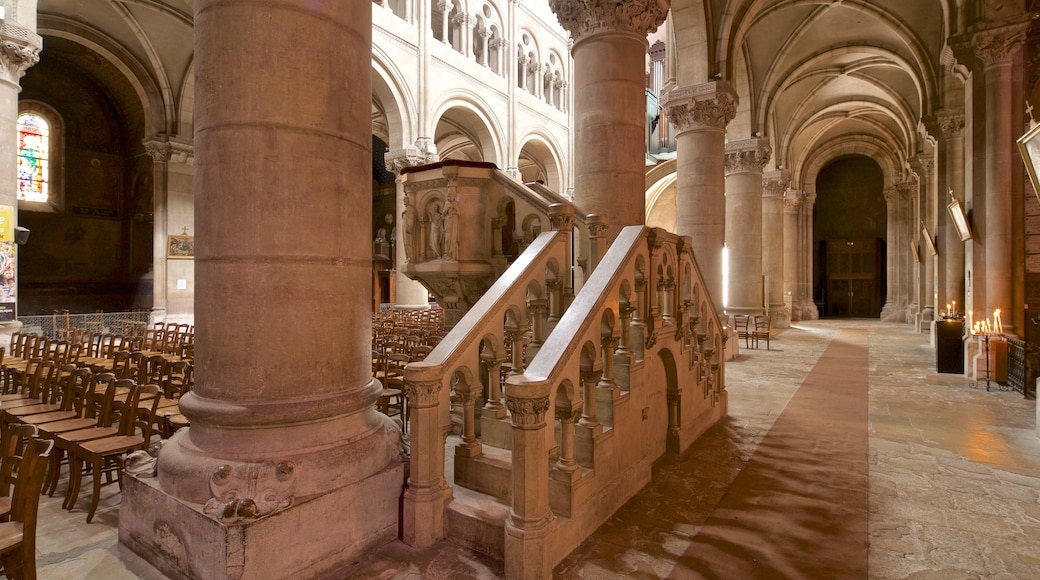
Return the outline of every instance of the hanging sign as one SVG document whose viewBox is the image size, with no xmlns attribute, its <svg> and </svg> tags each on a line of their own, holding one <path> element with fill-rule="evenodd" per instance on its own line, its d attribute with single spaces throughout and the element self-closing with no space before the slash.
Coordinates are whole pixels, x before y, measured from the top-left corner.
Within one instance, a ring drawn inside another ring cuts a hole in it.
<svg viewBox="0 0 1040 580">
<path fill-rule="evenodd" d="M 17 247 L 15 241 L 15 215 L 13 206 L 0 205 L 0 322 L 14 321 L 16 317 L 15 307 L 16 303 L 16 267 Z"/>
</svg>

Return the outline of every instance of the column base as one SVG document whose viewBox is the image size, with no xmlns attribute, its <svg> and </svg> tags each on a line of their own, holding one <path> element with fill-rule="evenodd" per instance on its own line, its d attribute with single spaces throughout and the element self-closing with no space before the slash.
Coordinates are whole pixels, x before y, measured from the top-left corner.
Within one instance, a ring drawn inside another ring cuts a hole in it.
<svg viewBox="0 0 1040 580">
<path fill-rule="evenodd" d="M 384 469 L 360 481 L 302 501 L 267 517 L 228 525 L 203 513 L 203 505 L 187 502 L 166 493 L 160 488 L 158 480 L 125 474 L 119 518 L 119 540 L 170 578 L 225 579 L 320 577 L 332 574 L 353 564 L 359 556 L 398 537 L 398 509 L 404 477 L 404 464 L 396 460 Z"/>
</svg>

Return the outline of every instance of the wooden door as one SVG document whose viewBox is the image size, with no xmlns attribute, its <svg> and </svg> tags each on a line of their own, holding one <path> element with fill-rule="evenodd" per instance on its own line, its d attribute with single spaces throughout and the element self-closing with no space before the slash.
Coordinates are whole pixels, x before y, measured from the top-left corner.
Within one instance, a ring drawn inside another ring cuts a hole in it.
<svg viewBox="0 0 1040 580">
<path fill-rule="evenodd" d="M 875 239 L 838 239 L 826 241 L 826 317 L 876 317 L 880 315 L 880 241 Z"/>
</svg>

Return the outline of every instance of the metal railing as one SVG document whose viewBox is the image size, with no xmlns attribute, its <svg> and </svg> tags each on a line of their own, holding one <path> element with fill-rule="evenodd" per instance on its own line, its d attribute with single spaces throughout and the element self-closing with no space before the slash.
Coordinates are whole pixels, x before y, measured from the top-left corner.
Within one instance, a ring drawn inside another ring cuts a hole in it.
<svg viewBox="0 0 1040 580">
<path fill-rule="evenodd" d="M 17 317 L 19 321 L 23 323 L 22 332 L 38 334 L 51 339 L 66 338 L 70 329 L 79 329 L 107 334 L 125 335 L 136 329 L 141 329 L 147 326 L 150 313 L 146 311 L 122 312 L 102 312 L 86 314 L 72 314 L 62 311 L 50 315 L 30 316 Z"/>
</svg>

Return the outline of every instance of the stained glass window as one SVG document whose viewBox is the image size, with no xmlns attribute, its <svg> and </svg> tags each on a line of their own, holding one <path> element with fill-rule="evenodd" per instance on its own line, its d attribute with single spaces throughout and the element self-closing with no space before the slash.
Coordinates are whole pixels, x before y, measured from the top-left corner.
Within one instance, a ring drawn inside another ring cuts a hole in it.
<svg viewBox="0 0 1040 580">
<path fill-rule="evenodd" d="M 42 202 L 48 201 L 48 163 L 50 154 L 49 147 L 49 123 L 42 117 L 33 113 L 23 113 L 18 118 L 18 185 L 17 198 L 20 200 Z"/>
</svg>

